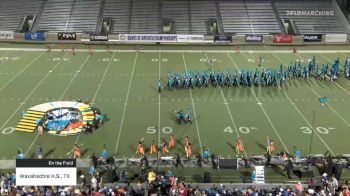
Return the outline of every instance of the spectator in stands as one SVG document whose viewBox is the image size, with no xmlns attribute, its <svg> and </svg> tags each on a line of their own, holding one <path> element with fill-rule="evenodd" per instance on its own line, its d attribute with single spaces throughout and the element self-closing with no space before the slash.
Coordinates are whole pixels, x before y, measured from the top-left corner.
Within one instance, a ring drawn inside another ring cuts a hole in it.
<svg viewBox="0 0 350 196">
<path fill-rule="evenodd" d="M 93 166 L 91 166 L 88 171 L 89 174 L 93 176 L 95 175 L 96 171 L 95 167 Z"/>
<path fill-rule="evenodd" d="M 5 177 L 3 173 L 1 174 L 0 189 L 0 193 L 1 195 L 5 193 Z"/>
<path fill-rule="evenodd" d="M 338 180 L 334 177 L 332 177 L 331 186 L 331 191 L 329 191 L 333 194 L 335 194 L 335 193 L 338 188 L 339 184 L 338 185 Z"/>
<path fill-rule="evenodd" d="M 139 180 L 136 185 L 135 195 L 136 194 L 138 196 L 144 195 L 144 189 L 142 184 Z"/>
<path fill-rule="evenodd" d="M 16 174 L 14 173 L 12 173 L 11 178 L 12 183 L 15 184 L 16 184 Z"/>
<path fill-rule="evenodd" d="M 81 175 L 80 178 L 81 183 L 80 186 L 82 190 L 86 188 L 87 187 L 85 187 L 87 183 L 86 179 L 84 175 Z"/>
<path fill-rule="evenodd" d="M 102 178 L 99 173 L 100 172 L 96 172 L 96 176 L 95 176 L 97 183 L 98 190 L 99 189 L 103 187 L 102 181 Z"/>
<path fill-rule="evenodd" d="M 301 183 L 299 182 L 295 185 L 294 189 L 295 188 L 297 194 L 301 194 L 303 190 L 303 187 Z"/>
<path fill-rule="evenodd" d="M 181 190 L 182 196 L 187 196 L 187 190 L 186 186 L 184 182 L 182 182 L 181 185 Z"/>
<path fill-rule="evenodd" d="M 250 180 L 253 184 L 254 183 L 256 178 L 256 174 L 254 170 L 250 176 Z"/>
<path fill-rule="evenodd" d="M 94 152 L 93 155 L 91 157 L 91 161 L 92 167 L 93 165 L 95 169 L 96 168 L 98 163 L 98 158 Z"/>
<path fill-rule="evenodd" d="M 130 182 L 128 182 L 126 187 L 124 187 L 126 192 L 126 195 L 131 195 L 129 196 L 134 195 L 134 190 L 132 186 L 131 187 Z"/>
<path fill-rule="evenodd" d="M 97 190 L 97 180 L 94 175 L 93 177 L 92 175 L 91 182 L 91 187 L 93 190 Z"/>
<path fill-rule="evenodd" d="M 309 188 L 315 190 L 316 190 L 317 182 L 315 177 L 314 176 L 313 174 L 309 181 Z"/>
<path fill-rule="evenodd" d="M 148 173 L 148 175 L 147 179 L 149 184 L 150 184 L 154 182 L 156 178 L 156 175 L 151 169 Z"/>
<path fill-rule="evenodd" d="M 342 195 L 343 196 L 350 196 L 349 186 L 348 188 L 347 186 L 343 188 L 341 193 Z"/>
<path fill-rule="evenodd" d="M 120 176 L 120 181 L 125 183 L 126 182 L 127 182 L 128 177 L 128 173 L 126 169 L 125 169 L 121 171 Z"/>
<path fill-rule="evenodd" d="M 327 173 L 323 173 L 322 176 L 321 180 L 323 188 L 324 187 L 326 187 L 328 183 L 328 180 Z"/>
</svg>

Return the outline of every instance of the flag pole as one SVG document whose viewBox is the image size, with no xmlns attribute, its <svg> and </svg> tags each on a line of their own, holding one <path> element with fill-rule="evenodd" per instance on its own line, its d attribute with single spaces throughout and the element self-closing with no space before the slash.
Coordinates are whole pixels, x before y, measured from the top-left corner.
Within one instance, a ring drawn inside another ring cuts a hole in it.
<svg viewBox="0 0 350 196">
<path fill-rule="evenodd" d="M 313 112 L 313 119 L 311 131 L 310 141 L 309 152 L 309 156 L 311 156 L 312 150 L 312 145 L 314 132 L 315 120 L 315 109 Z"/>
</svg>

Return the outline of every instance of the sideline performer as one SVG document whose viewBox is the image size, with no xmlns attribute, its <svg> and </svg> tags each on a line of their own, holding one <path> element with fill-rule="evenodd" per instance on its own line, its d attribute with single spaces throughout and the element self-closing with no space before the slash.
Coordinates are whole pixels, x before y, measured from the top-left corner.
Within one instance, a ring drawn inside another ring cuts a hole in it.
<svg viewBox="0 0 350 196">
<path fill-rule="evenodd" d="M 81 152 L 80 147 L 76 144 L 74 144 L 73 151 L 73 155 L 74 159 L 76 159 L 80 157 L 81 156 Z"/>
<path fill-rule="evenodd" d="M 189 161 L 192 153 L 191 147 L 191 143 L 187 143 L 186 147 L 185 145 L 186 155 L 186 156 Z"/>
<path fill-rule="evenodd" d="M 139 142 L 137 146 L 136 154 L 142 156 L 144 156 L 144 149 L 142 143 L 144 139 L 143 137 Z"/>
<path fill-rule="evenodd" d="M 268 140 L 267 138 L 268 142 L 267 152 L 271 155 L 275 150 L 275 147 L 274 142 L 271 138 L 271 141 L 268 136 Z"/>
<path fill-rule="evenodd" d="M 170 152 L 168 150 L 167 148 L 167 145 L 165 140 L 164 138 L 161 145 L 162 149 L 162 154 L 164 155 Z"/>
<path fill-rule="evenodd" d="M 65 47 L 63 41 L 60 45 L 61 52 L 64 52 Z"/>
<path fill-rule="evenodd" d="M 240 138 L 238 137 L 236 140 L 236 154 L 238 155 L 242 152 L 244 152 L 244 150 L 242 142 Z"/>
<path fill-rule="evenodd" d="M 153 139 L 150 147 L 150 155 L 158 153 L 157 152 L 156 144 L 155 144 Z"/>
<path fill-rule="evenodd" d="M 91 56 L 93 54 L 93 50 L 89 45 L 88 50 L 88 54 Z"/>
<path fill-rule="evenodd" d="M 189 137 L 186 135 L 184 139 L 184 145 L 186 146 L 189 142 Z"/>
<path fill-rule="evenodd" d="M 47 45 L 48 51 L 49 52 L 51 52 L 52 46 L 53 45 L 49 44 Z"/>
<path fill-rule="evenodd" d="M 170 134 L 169 139 L 169 148 L 175 148 L 175 143 L 173 134 Z"/>
</svg>

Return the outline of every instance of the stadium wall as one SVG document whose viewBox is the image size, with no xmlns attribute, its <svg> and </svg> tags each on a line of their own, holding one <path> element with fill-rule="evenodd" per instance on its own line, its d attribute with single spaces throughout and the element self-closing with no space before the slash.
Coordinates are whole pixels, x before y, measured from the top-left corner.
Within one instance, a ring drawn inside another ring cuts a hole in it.
<svg viewBox="0 0 350 196">
<path fill-rule="evenodd" d="M 260 35 L 256 34 L 250 35 L 234 35 L 230 36 L 222 35 L 214 36 L 192 35 L 167 35 L 160 34 L 158 35 L 136 34 L 122 34 L 118 35 L 114 34 L 108 35 L 96 35 L 85 33 L 61 33 L 61 38 L 59 39 L 58 33 L 45 32 L 23 33 L 13 33 L 12 37 L 9 31 L 0 31 L 0 42 L 27 43 L 63 43 L 104 44 L 148 44 L 152 45 L 156 44 L 167 45 L 240 45 L 335 45 L 349 44 L 350 36 L 346 34 L 336 34 L 314 35 L 300 35 L 296 36 L 286 35 Z M 130 40 L 124 39 L 126 35 L 134 36 L 135 40 Z M 142 39 L 146 36 L 146 40 Z"/>
</svg>

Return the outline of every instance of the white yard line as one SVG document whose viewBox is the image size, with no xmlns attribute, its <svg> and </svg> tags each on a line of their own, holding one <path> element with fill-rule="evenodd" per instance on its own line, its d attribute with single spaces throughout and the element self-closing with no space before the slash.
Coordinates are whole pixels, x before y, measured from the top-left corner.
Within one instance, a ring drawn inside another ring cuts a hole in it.
<svg viewBox="0 0 350 196">
<path fill-rule="evenodd" d="M 334 82 L 336 85 L 337 86 L 341 89 L 346 93 L 349 95 L 350 95 L 350 92 L 348 91 L 343 87 L 339 84 L 338 85 L 337 81 L 334 81 Z M 323 55 L 320 55 L 320 56 L 331 63 L 332 63 L 332 61 Z M 300 56 L 299 54 L 298 56 Z"/>
<path fill-rule="evenodd" d="M 201 151 L 201 155 L 203 155 L 203 150 L 200 134 L 198 125 L 196 112 L 195 107 L 194 101 L 193 98 L 192 89 L 189 89 L 190 93 L 191 100 L 194 114 L 194 119 L 196 127 L 197 134 L 199 141 L 200 149 Z M 187 65 L 185 59 L 184 53 L 182 51 L 182 56 L 184 64 L 185 70 L 187 73 Z"/>
<path fill-rule="evenodd" d="M 85 65 L 88 61 L 90 57 L 90 55 L 88 55 L 85 60 L 81 65 L 74 75 L 73 77 L 67 86 L 61 97 L 60 96 L 59 101 L 61 101 L 64 97 L 67 92 L 76 78 L 80 72 L 81 70 Z"/>
<path fill-rule="evenodd" d="M 91 105 L 93 105 L 99 91 L 102 85 L 102 81 L 103 82 L 105 77 L 107 73 L 114 58 L 115 54 L 115 53 L 114 51 L 112 56 L 113 57 L 111 57 L 106 69 L 105 70 L 105 71 L 100 81 L 97 89 L 91 102 Z"/>
<path fill-rule="evenodd" d="M 124 119 L 126 111 L 127 103 L 128 103 L 128 99 L 131 87 L 133 77 L 136 64 L 137 63 L 138 53 L 136 53 L 134 61 L 131 75 L 128 88 L 125 100 L 123 113 L 122 115 L 122 119 L 120 124 L 118 136 L 115 150 L 115 155 L 116 155 L 118 151 L 120 138 L 122 130 Z"/>
<path fill-rule="evenodd" d="M 0 67 L 4 64 L 10 61 L 9 59 L 5 60 L 4 61 L 0 63 Z"/>
<path fill-rule="evenodd" d="M 158 141 L 157 145 L 159 149 L 160 139 L 161 135 L 160 137 L 161 126 L 160 128 L 161 122 L 161 93 L 158 93 L 158 126 L 157 130 L 158 134 Z M 158 66 L 159 68 L 158 79 L 161 80 L 161 54 L 159 51 L 158 56 Z M 160 152 L 161 151 L 157 150 L 158 156 L 159 157 Z"/>
<path fill-rule="evenodd" d="M 68 90 L 70 87 L 76 76 L 75 74 L 73 78 L 66 88 L 64 92 L 60 98 L 59 100 L 60 102 L 63 98 L 65 94 Z M 81 70 L 81 69 L 87 62 L 90 56 L 87 56 L 87 57 L 84 62 L 80 67 L 79 70 Z M 38 138 L 37 136 L 33 141 L 31 145 L 28 149 L 27 151 L 29 151 Z M 58 61 L 56 65 L 58 65 L 64 58 L 67 53 L 68 55 L 68 52 L 66 52 L 62 58 Z M 53 71 L 54 68 L 50 70 L 51 71 Z M 77 138 L 78 139 L 80 135 L 80 133 Z M 48 73 L 52 73 L 54 72 L 50 72 Z M 78 73 L 77 71 L 76 74 Z"/>
<path fill-rule="evenodd" d="M 237 137 L 241 138 L 242 146 L 244 150 L 245 157 L 248 157 L 246 151 L 245 146 L 244 148 L 244 143 L 239 133 L 234 119 L 230 110 L 228 106 L 229 103 L 227 101 L 225 97 L 222 89 L 221 86 L 218 86 L 221 94 L 224 101 L 224 105 L 225 105 L 227 110 L 230 117 L 230 119 L 234 127 L 235 131 L 237 135 Z M 208 63 L 210 63 L 210 61 L 206 52 L 204 53 Z M 209 64 L 210 67 L 213 72 L 213 70 L 212 65 Z"/>
<path fill-rule="evenodd" d="M 325 104 L 328 108 L 332 110 L 333 113 L 337 116 L 349 127 L 350 127 L 350 124 L 337 112 L 336 111 L 329 103 L 325 103 Z M 312 87 L 308 86 L 314 94 L 320 98 L 321 97 Z"/>
<path fill-rule="evenodd" d="M 204 52 L 211 53 L 229 53 L 233 51 L 231 50 L 182 50 L 160 49 L 156 50 L 152 49 L 143 49 L 142 52 L 145 53 L 163 52 L 168 53 L 177 53 L 181 52 L 192 53 Z M 240 50 L 240 53 L 268 53 L 266 54 L 273 53 L 292 53 L 292 49 L 288 50 Z M 330 53 L 334 54 L 339 53 L 350 53 L 350 50 L 298 50 L 298 53 Z M 47 52 L 47 49 L 37 48 L 0 48 L 0 51 L 38 51 Z M 94 52 L 138 52 L 137 50 L 123 49 L 118 49 L 120 50 L 114 49 L 107 50 L 105 49 L 94 49 Z M 75 49 L 75 52 L 87 52 L 87 49 Z M 51 51 L 55 52 L 59 52 L 62 50 L 60 49 L 53 49 Z"/>
<path fill-rule="evenodd" d="M 17 73 L 16 75 L 7 82 L 0 88 L 0 92 L 6 87 L 15 79 L 20 75 L 30 66 L 46 52 L 42 52 L 42 53 L 28 64 L 22 69 L 18 72 Z"/>
<path fill-rule="evenodd" d="M 320 140 L 330 152 L 334 155 L 336 155 L 335 153 L 323 139 L 318 133 L 315 129 L 303 114 L 298 108 L 288 95 L 281 89 L 281 91 L 286 98 L 288 99 L 291 104 L 303 119 L 313 131 L 313 133 L 315 133 L 318 137 Z M 285 62 L 276 55 L 274 55 L 274 57 L 284 64 L 287 65 Z"/>
<path fill-rule="evenodd" d="M 25 103 L 33 94 L 37 89 L 46 79 L 51 73 L 49 70 L 44 77 L 42 77 L 42 78 L 32 90 L 23 101 Z M 21 108 L 22 108 L 23 104 L 20 104 L 12 114 L 3 124 L 0 128 L 1 131 L 7 124 L 18 112 Z M 30 149 L 38 138 L 39 136 L 39 134 L 37 134 L 37 135 L 27 150 L 25 156 Z M 61 61 L 60 59 L 50 70 L 54 70 L 59 64 Z M 67 53 L 64 55 L 65 56 Z M 42 54 L 39 56 L 40 57 Z"/>
<path fill-rule="evenodd" d="M 258 104 L 263 112 L 269 123 L 273 129 L 280 141 L 287 153 L 290 154 L 288 149 L 284 142 L 283 141 L 276 128 L 272 122 L 266 111 L 262 105 L 263 104 Z M 228 56 L 232 63 L 236 66 L 239 71 L 240 71 L 240 70 L 236 63 L 233 59 L 229 53 L 227 53 Z M 259 101 L 259 100 L 256 95 L 252 89 L 251 87 L 250 90 L 251 92 L 255 98 L 258 103 Z"/>
<path fill-rule="evenodd" d="M 32 147 L 33 146 L 40 135 L 40 133 L 37 133 L 36 137 L 34 139 L 24 154 L 24 156 L 25 158 Z"/>
<path fill-rule="evenodd" d="M 112 56 L 113 57 L 111 57 L 106 69 L 105 70 L 105 71 L 98 85 L 98 87 L 95 93 L 91 102 L 91 106 L 93 106 L 95 100 L 100 89 L 102 85 L 102 83 L 107 73 L 112 62 L 115 55 L 115 53 L 114 51 Z M 81 133 L 80 135 L 79 133 L 76 139 L 74 144 L 78 144 L 80 137 Z M 72 155 L 70 155 L 69 157 L 70 159 Z"/>
<path fill-rule="evenodd" d="M 349 121 L 348 123 L 330 104 L 326 103 L 325 105 L 336 115 L 349 127 L 350 127 Z M 322 97 L 320 96 L 322 95 L 320 95 L 309 85 L 307 85 L 318 98 Z M 344 88 L 342 87 L 335 81 L 334 80 L 334 84 L 336 84 L 336 85 L 341 87 L 342 90 Z M 296 54 L 299 58 L 303 59 L 303 57 L 297 54 Z M 275 55 L 273 55 L 277 58 L 282 62 L 282 60 Z M 322 57 L 325 59 L 329 61 L 330 60 L 325 57 Z M 348 93 L 345 89 L 343 90 L 347 93 Z"/>
</svg>

